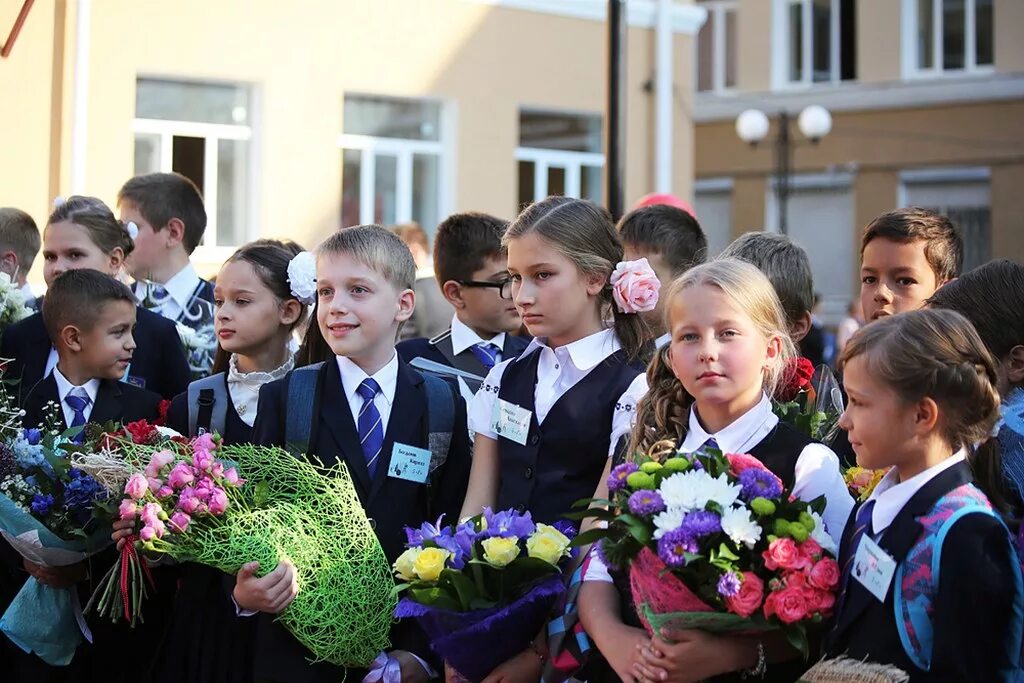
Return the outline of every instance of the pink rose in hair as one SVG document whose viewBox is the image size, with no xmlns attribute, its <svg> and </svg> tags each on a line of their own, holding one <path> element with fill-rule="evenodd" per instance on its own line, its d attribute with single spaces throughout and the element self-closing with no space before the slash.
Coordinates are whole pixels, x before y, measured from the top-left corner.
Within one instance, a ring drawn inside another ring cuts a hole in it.
<svg viewBox="0 0 1024 683">
<path fill-rule="evenodd" d="M 645 257 L 635 261 L 626 261 L 618 263 L 610 278 L 613 297 L 617 306 L 621 312 L 629 314 L 652 311 L 657 306 L 660 286 L 660 282 Z"/>
</svg>

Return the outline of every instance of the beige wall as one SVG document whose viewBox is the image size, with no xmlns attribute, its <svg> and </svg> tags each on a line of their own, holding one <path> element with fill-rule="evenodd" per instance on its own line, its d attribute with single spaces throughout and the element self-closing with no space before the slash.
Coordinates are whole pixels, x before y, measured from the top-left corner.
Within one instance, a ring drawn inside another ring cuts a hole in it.
<svg viewBox="0 0 1024 683">
<path fill-rule="evenodd" d="M 992 210 L 992 252 L 994 257 L 1011 259 L 1024 264 L 1024 212 L 1022 208 L 1021 198 L 1024 185 L 1024 162 L 993 167 L 990 183 Z"/>
<path fill-rule="evenodd" d="M 856 32 L 857 38 L 857 81 L 865 83 L 875 83 L 893 81 L 898 81 L 901 77 L 901 2 L 897 0 L 859 0 L 857 4 Z"/>
<path fill-rule="evenodd" d="M 997 70 L 1002 73 L 1017 73 L 1024 72 L 1024 43 L 1021 39 L 1021 33 L 1024 28 L 1024 3 L 1020 0 L 995 0 L 994 7 L 994 37 L 995 65 Z"/>
<path fill-rule="evenodd" d="M 105 0 L 92 5 L 86 190 L 110 203 L 133 170 L 133 133 L 136 77 L 149 76 L 252 84 L 257 121 L 253 144 L 256 175 L 251 235 L 288 236 L 310 246 L 339 223 L 342 156 L 337 146 L 345 92 L 442 99 L 454 113 L 455 210 L 481 210 L 512 217 L 517 205 L 516 149 L 519 109 L 523 106 L 603 114 L 605 108 L 606 32 L 605 23 L 502 8 L 458 0 L 308 0 L 286 10 L 277 0 L 131 0 Z M 11 59 L 0 61 L 0 93 L 19 92 L 18 107 L 0 107 L 0 147 L 20 163 L 0 165 L 0 202 L 23 206 L 43 222 L 52 196 L 70 192 L 75 3 L 67 4 L 65 36 L 55 32 L 65 0 L 36 3 Z M 653 189 L 654 96 L 642 88 L 654 73 L 654 30 L 632 28 L 628 37 L 627 204 Z M 690 106 L 692 37 L 676 35 L 673 191 L 685 197 L 692 193 L 693 141 Z M 6 3 L 0 7 L 0 21 L 13 11 Z"/>
<path fill-rule="evenodd" d="M 742 91 L 767 91 L 771 89 L 772 81 L 772 28 L 773 20 L 772 3 L 768 0 L 740 0 L 737 21 L 737 88 Z"/>
</svg>

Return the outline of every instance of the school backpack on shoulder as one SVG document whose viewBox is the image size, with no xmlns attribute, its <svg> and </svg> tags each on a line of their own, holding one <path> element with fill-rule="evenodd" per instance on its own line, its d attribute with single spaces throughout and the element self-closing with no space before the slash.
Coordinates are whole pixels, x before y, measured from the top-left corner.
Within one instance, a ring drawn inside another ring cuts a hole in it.
<svg viewBox="0 0 1024 683">
<path fill-rule="evenodd" d="M 324 364 L 323 362 L 295 369 L 289 377 L 287 388 L 287 403 L 285 421 L 285 448 L 295 455 L 300 456 L 308 452 L 314 418 L 313 412 L 316 396 L 319 373 Z M 447 382 L 437 377 L 425 374 L 423 378 L 427 396 L 428 432 L 428 447 L 431 453 L 429 471 L 431 475 L 446 462 L 454 425 L 456 397 L 452 388 Z"/>
<path fill-rule="evenodd" d="M 956 521 L 969 514 L 984 514 L 1001 520 L 983 493 L 972 484 L 968 483 L 958 487 L 939 499 L 928 513 L 918 518 L 923 528 L 922 534 L 897 568 L 894 596 L 896 624 L 904 650 L 915 666 L 926 671 L 931 669 L 934 639 L 932 616 L 940 579 L 941 555 L 944 540 Z M 1019 565 L 1015 563 L 1016 596 L 1021 596 L 1022 577 Z M 1011 556 L 1016 558 L 1016 551 Z"/>
<path fill-rule="evenodd" d="M 218 373 L 190 383 L 187 390 L 188 408 L 188 421 L 189 437 L 198 436 L 201 432 L 214 432 L 223 435 L 226 423 L 228 403 L 230 399 L 227 392 L 224 373 Z"/>
</svg>

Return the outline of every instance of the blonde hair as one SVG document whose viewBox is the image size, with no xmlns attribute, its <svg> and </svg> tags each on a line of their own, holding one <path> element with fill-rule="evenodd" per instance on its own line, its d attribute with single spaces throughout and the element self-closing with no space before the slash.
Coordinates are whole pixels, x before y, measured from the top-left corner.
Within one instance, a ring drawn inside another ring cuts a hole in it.
<svg viewBox="0 0 1024 683">
<path fill-rule="evenodd" d="M 787 319 L 775 291 L 767 277 L 753 265 L 733 258 L 720 258 L 691 269 L 675 280 L 669 289 L 664 310 L 666 328 L 671 330 L 671 303 L 687 291 L 701 286 L 717 288 L 739 309 L 747 315 L 759 333 L 767 339 L 776 338 L 781 339 L 781 352 L 764 374 L 763 388 L 771 396 L 782 378 L 786 361 L 796 356 L 795 347 L 787 332 Z M 672 371 L 669 356 L 671 344 L 666 344 L 657 352 L 647 368 L 648 392 L 640 402 L 630 444 L 629 454 L 646 451 L 654 444 L 667 438 L 679 443 L 686 434 L 690 407 L 695 401 Z"/>
</svg>

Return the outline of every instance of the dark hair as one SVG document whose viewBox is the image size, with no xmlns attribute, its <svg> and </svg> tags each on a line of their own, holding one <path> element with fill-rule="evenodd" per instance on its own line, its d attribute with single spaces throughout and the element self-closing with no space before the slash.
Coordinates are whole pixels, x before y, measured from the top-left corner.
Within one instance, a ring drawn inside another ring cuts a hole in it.
<svg viewBox="0 0 1024 683">
<path fill-rule="evenodd" d="M 110 208 L 96 197 L 76 196 L 71 197 L 56 207 L 49 217 L 47 225 L 67 221 L 79 226 L 87 231 L 91 240 L 105 255 L 109 255 L 116 249 L 120 248 L 125 258 L 134 250 L 134 243 L 125 225 L 116 218 Z"/>
<path fill-rule="evenodd" d="M 895 210 L 884 214 L 871 221 L 864 229 L 861 242 L 861 256 L 869 242 L 877 238 L 882 238 L 901 243 L 924 241 L 926 259 L 935 275 L 938 285 L 959 276 L 962 268 L 964 248 L 961 236 L 948 217 L 920 207 L 910 207 Z"/>
<path fill-rule="evenodd" d="M 1024 265 L 1002 259 L 989 262 L 968 272 L 938 289 L 927 302 L 930 307 L 955 310 L 971 321 L 985 345 L 997 361 L 1005 358 L 1015 346 L 1024 345 Z"/>
<path fill-rule="evenodd" d="M 1006 496 L 998 448 L 975 449 L 974 444 L 988 441 L 999 416 L 1000 398 L 996 388 L 997 380 L 996 364 L 975 329 L 965 317 L 952 310 L 922 309 L 880 319 L 858 330 L 844 348 L 839 364 L 841 369 L 852 359 L 859 356 L 865 357 L 869 374 L 892 390 L 905 403 L 914 403 L 926 397 L 932 399 L 941 409 L 940 431 L 950 447 L 967 449 L 976 480 L 999 509 L 1006 509 Z"/>
<path fill-rule="evenodd" d="M 35 222 L 29 214 L 17 208 L 0 208 L 0 244 L 10 248 L 17 256 L 19 270 L 26 275 L 31 269 L 33 262 L 41 247 L 41 235 Z"/>
<path fill-rule="evenodd" d="M 184 226 L 183 244 L 187 253 L 191 254 L 202 240 L 207 224 L 207 216 L 201 193 L 193 181 L 183 175 L 176 173 L 152 173 L 133 177 L 124 184 L 118 194 L 118 204 L 127 201 L 131 201 L 155 231 L 161 230 L 174 218 L 181 220 Z"/>
<path fill-rule="evenodd" d="M 690 268 L 707 260 L 707 239 L 697 220 L 690 213 L 673 206 L 658 204 L 635 209 L 622 218 L 617 227 L 622 242 L 644 248 L 660 255 L 671 269 L 673 277 L 677 277 Z"/>
<path fill-rule="evenodd" d="M 610 215 L 607 210 L 590 201 L 560 196 L 553 196 L 529 205 L 508 228 L 503 240 L 506 246 L 514 239 L 535 232 L 556 250 L 572 262 L 579 271 L 587 275 L 601 275 L 606 283 L 599 296 L 602 319 L 608 319 L 606 314 L 610 309 L 615 334 L 630 361 L 639 358 L 650 337 L 650 330 L 640 315 L 622 313 L 613 302 L 612 289 L 607 283 L 615 267 L 623 258 L 623 248 Z"/>
<path fill-rule="evenodd" d="M 63 272 L 49 285 L 42 307 L 42 317 L 51 341 L 56 344 L 61 330 L 71 324 L 84 331 L 91 329 L 106 304 L 117 301 L 125 301 L 136 307 L 136 298 L 127 286 L 109 275 L 90 269 L 76 269 Z"/>
<path fill-rule="evenodd" d="M 802 318 L 812 310 L 814 303 L 813 279 L 808 255 L 804 249 L 784 235 L 765 232 L 748 232 L 736 239 L 720 254 L 719 258 L 736 258 L 753 264 L 770 280 L 783 307 L 790 329 Z"/>
<path fill-rule="evenodd" d="M 291 292 L 288 274 L 290 260 L 303 251 L 301 246 L 290 240 L 259 239 L 244 245 L 238 249 L 225 261 L 224 265 L 235 261 L 248 263 L 253 269 L 259 279 L 274 295 L 280 301 L 296 298 Z M 222 349 L 218 342 L 212 373 L 227 371 L 230 354 Z M 306 321 L 307 306 L 299 302 L 302 307 L 301 314 L 293 325 L 292 329 Z"/>
<path fill-rule="evenodd" d="M 502 238 L 509 225 L 508 221 L 484 213 L 474 212 L 454 213 L 438 225 L 433 246 L 433 258 L 435 274 L 439 285 L 443 286 L 445 282 L 453 280 L 471 280 L 474 272 L 483 268 L 487 259 L 499 257 L 506 252 L 502 244 Z"/>
<path fill-rule="evenodd" d="M 336 254 L 346 254 L 381 274 L 394 287 L 400 291 L 414 288 L 416 267 L 411 252 L 395 233 L 378 225 L 361 225 L 339 229 L 329 236 L 314 249 L 317 259 L 325 255 Z M 334 354 L 323 337 L 317 319 L 319 300 L 313 306 L 310 324 L 296 358 L 296 366 L 300 367 L 333 358 Z"/>
</svg>

